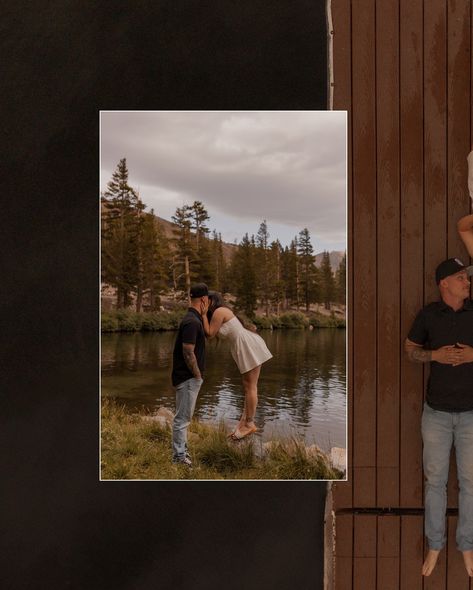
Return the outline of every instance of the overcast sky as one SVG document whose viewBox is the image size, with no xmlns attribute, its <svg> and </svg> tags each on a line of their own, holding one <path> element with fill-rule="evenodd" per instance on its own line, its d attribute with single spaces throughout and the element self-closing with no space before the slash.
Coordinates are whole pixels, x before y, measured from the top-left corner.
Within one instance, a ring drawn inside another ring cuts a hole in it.
<svg viewBox="0 0 473 590">
<path fill-rule="evenodd" d="M 309 229 L 315 251 L 346 249 L 346 113 L 334 111 L 236 112 L 101 112 L 101 191 L 105 188 L 120 159 L 126 156 L 129 173 L 129 183 L 138 190 L 142 201 L 159 216 L 170 220 L 177 207 L 198 200 L 203 202 L 210 216 L 209 227 L 222 233 L 222 237 L 226 242 L 240 241 L 245 233 L 256 234 L 261 222 L 266 218 L 271 240 L 279 239 L 286 246 L 305 226 Z"/>
</svg>

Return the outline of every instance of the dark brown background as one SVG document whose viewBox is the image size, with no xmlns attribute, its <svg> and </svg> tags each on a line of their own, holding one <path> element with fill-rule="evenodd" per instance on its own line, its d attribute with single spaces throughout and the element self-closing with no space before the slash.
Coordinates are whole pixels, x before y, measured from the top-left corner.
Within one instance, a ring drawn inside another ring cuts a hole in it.
<svg viewBox="0 0 473 590">
<path fill-rule="evenodd" d="M 448 519 L 448 545 L 432 577 L 424 582 L 420 574 L 423 557 L 423 487 L 420 425 L 425 379 L 422 368 L 407 361 L 401 347 L 417 310 L 437 296 L 433 273 L 438 262 L 453 255 L 468 259 L 455 229 L 458 218 L 469 212 L 466 157 L 471 148 L 472 18 L 471 0 L 359 0 L 332 0 L 334 43 L 334 108 L 350 110 L 349 171 L 349 262 L 350 306 L 349 443 L 350 457 L 349 484 L 335 484 L 336 533 L 336 590 L 452 589 L 465 590 L 471 586 L 455 543 L 456 510 Z M 453 509 L 457 507 L 456 477 L 451 469 L 448 506 Z M 382 510 L 391 509 L 391 515 L 382 515 Z"/>
<path fill-rule="evenodd" d="M 2 130 L 2 267 L 2 411 L 0 415 L 2 545 L 0 549 L 1 586 L 5 589 L 168 589 L 232 588 L 259 589 L 322 588 L 322 557 L 324 485 L 310 482 L 232 483 L 98 482 L 98 109 L 324 109 L 326 105 L 326 71 L 325 2 L 310 0 L 287 1 L 215 2 L 133 0 L 93 5 L 78 1 L 25 2 L 21 0 L 3 7 L 1 45 L 2 113 L 6 115 Z"/>
</svg>

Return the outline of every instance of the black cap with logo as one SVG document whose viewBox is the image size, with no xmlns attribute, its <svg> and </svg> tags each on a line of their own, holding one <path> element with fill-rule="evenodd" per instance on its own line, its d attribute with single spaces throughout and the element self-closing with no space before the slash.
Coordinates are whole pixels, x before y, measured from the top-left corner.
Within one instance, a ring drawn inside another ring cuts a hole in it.
<svg viewBox="0 0 473 590">
<path fill-rule="evenodd" d="M 437 266 L 435 275 L 437 285 L 442 280 L 447 277 L 457 273 L 461 271 L 466 270 L 468 276 L 473 276 L 473 266 L 466 267 L 460 259 L 456 258 L 451 258 L 444 261 Z"/>
<path fill-rule="evenodd" d="M 208 286 L 204 283 L 199 283 L 192 285 L 190 291 L 190 297 L 193 298 L 197 298 L 202 297 L 208 295 Z"/>
</svg>

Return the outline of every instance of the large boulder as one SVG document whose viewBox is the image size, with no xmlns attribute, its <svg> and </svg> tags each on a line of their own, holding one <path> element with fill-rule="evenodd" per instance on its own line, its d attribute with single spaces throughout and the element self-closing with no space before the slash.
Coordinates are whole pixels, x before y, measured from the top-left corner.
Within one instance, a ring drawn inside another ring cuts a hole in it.
<svg viewBox="0 0 473 590">
<path fill-rule="evenodd" d="M 346 449 L 337 447 L 332 447 L 330 453 L 330 460 L 334 468 L 346 473 L 346 465 L 347 461 L 346 454 Z"/>
<path fill-rule="evenodd" d="M 156 423 L 164 428 L 172 429 L 173 420 L 175 415 L 168 409 L 161 406 L 154 414 L 151 415 L 141 416 L 144 421 Z"/>
<path fill-rule="evenodd" d="M 173 412 L 168 409 L 164 407 L 160 407 L 155 413 L 155 416 L 164 418 L 169 426 L 170 427 L 172 427 L 174 416 Z"/>
</svg>

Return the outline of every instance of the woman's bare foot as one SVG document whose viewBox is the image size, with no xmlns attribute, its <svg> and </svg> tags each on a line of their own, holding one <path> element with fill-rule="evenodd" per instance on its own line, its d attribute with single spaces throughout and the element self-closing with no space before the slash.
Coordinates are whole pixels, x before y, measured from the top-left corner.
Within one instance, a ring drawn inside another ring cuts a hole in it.
<svg viewBox="0 0 473 590">
<path fill-rule="evenodd" d="M 241 426 L 239 425 L 236 430 L 232 433 L 231 437 L 235 440 L 239 440 L 244 438 L 252 433 L 257 431 L 257 427 L 255 426 L 254 422 L 246 422 Z"/>
<path fill-rule="evenodd" d="M 465 567 L 470 577 L 473 577 L 473 550 L 462 551 Z"/>
<path fill-rule="evenodd" d="M 432 572 L 436 565 L 440 552 L 440 550 L 429 549 L 427 556 L 423 564 L 422 571 L 422 576 L 429 576 Z"/>
</svg>

